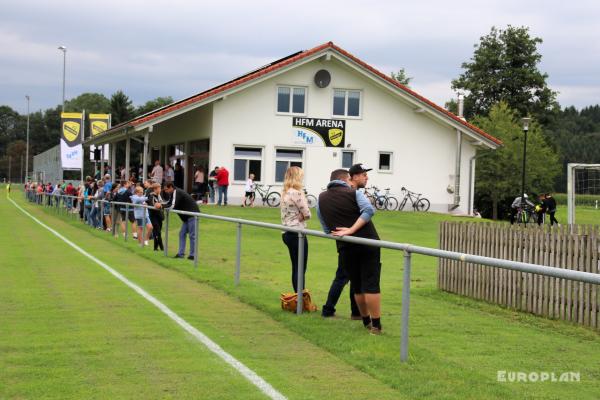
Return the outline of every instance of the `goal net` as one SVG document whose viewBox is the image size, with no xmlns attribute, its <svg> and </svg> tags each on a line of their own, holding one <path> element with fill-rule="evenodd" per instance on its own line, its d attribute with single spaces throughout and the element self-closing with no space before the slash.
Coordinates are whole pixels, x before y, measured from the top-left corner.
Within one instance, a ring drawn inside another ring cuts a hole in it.
<svg viewBox="0 0 600 400">
<path fill-rule="evenodd" d="M 579 209 L 598 209 L 600 205 L 600 164 L 583 164 L 569 163 L 567 167 L 567 187 L 568 224 L 572 224 L 576 223 L 576 211 Z"/>
</svg>

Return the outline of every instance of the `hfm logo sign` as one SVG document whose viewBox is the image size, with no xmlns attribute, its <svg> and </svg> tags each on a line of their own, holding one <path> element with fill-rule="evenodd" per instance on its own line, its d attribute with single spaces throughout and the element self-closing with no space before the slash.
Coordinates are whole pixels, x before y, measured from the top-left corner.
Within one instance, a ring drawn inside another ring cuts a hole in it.
<svg viewBox="0 0 600 400">
<path fill-rule="evenodd" d="M 302 143 L 307 144 L 314 144 L 314 141 L 315 137 L 307 132 L 302 130 L 297 130 L 296 137 L 298 139 L 302 141 Z"/>
</svg>

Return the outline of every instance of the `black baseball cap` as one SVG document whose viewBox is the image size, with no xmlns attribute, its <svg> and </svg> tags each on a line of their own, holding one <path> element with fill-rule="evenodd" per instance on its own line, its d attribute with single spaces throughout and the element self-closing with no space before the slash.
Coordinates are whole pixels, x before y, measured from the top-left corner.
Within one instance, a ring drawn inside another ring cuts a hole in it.
<svg viewBox="0 0 600 400">
<path fill-rule="evenodd" d="M 372 168 L 368 168 L 363 165 L 364 164 L 359 163 L 351 166 L 348 171 L 350 175 L 351 176 L 362 173 L 367 172 L 372 170 Z"/>
</svg>

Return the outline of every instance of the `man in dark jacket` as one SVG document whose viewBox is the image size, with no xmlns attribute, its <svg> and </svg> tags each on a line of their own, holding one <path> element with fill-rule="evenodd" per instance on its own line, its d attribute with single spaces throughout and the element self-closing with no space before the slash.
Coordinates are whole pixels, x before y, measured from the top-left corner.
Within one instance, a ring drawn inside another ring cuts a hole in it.
<svg viewBox="0 0 600 400">
<path fill-rule="evenodd" d="M 348 171 L 342 169 L 333 171 L 326 191 L 320 194 L 317 206 L 317 213 L 324 231 L 335 236 L 353 236 L 377 240 L 379 237 L 371 219 L 374 213 L 374 209 L 363 193 L 352 188 Z M 337 246 L 339 261 L 350 279 L 351 285 L 364 325 L 373 334 L 381 334 L 380 287 L 380 274 L 381 270 L 380 255 L 380 248 L 337 241 Z M 363 169 L 360 173 L 366 173 L 369 169 Z"/>
<path fill-rule="evenodd" d="M 546 193 L 544 199 L 543 204 L 546 210 L 546 213 L 550 215 L 550 221 L 551 227 L 555 222 L 558 226 L 559 224 L 555 216 L 557 204 L 556 206 L 556 200 L 552 197 L 550 193 Z"/>
<path fill-rule="evenodd" d="M 164 192 L 168 194 L 170 198 L 162 207 L 175 210 L 199 213 L 199 209 L 195 200 L 185 191 L 175 187 L 173 183 L 170 182 L 165 184 Z M 183 223 L 179 233 L 179 248 L 175 258 L 181 258 L 185 257 L 186 238 L 189 234 L 190 242 L 190 250 L 188 259 L 193 260 L 195 254 L 196 232 L 195 218 L 191 216 L 187 215 L 178 214 Z M 154 205 L 158 208 L 161 207 L 160 203 Z"/>
</svg>

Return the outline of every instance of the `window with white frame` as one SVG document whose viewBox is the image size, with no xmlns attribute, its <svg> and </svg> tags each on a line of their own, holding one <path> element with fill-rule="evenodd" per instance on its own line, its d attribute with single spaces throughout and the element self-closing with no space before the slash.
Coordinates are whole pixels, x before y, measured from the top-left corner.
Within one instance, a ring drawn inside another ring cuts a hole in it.
<svg viewBox="0 0 600 400">
<path fill-rule="evenodd" d="M 333 116 L 350 117 L 360 117 L 361 113 L 361 92 L 357 90 L 334 89 L 333 100 Z"/>
<path fill-rule="evenodd" d="M 306 88 L 302 87 L 284 86 L 277 86 L 277 113 L 296 114 L 305 114 L 306 104 Z"/>
<path fill-rule="evenodd" d="M 275 182 L 284 182 L 285 173 L 289 167 L 293 166 L 297 166 L 302 168 L 303 162 L 303 150 L 283 149 L 276 149 L 275 172 Z"/>
<path fill-rule="evenodd" d="M 379 168 L 377 168 L 381 171 L 392 171 L 392 167 L 393 153 L 391 152 L 379 152 Z"/>
<path fill-rule="evenodd" d="M 254 181 L 261 181 L 262 159 L 262 148 L 258 147 L 248 147 L 236 146 L 234 149 L 234 181 L 245 181 L 252 172 L 255 176 Z"/>
<path fill-rule="evenodd" d="M 354 163 L 354 156 L 355 152 L 353 151 L 342 151 L 342 168 L 350 168 Z"/>
</svg>

